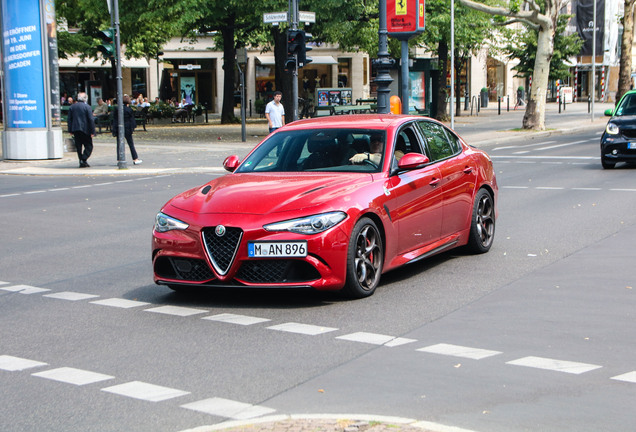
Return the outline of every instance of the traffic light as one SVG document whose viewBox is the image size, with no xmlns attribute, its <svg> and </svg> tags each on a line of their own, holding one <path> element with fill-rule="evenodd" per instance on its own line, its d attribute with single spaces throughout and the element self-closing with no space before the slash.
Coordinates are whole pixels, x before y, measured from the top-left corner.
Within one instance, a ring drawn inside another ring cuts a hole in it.
<svg viewBox="0 0 636 432">
<path fill-rule="evenodd" d="M 101 52 L 104 58 L 114 59 L 116 55 L 115 38 L 115 28 L 109 28 L 99 32 L 99 36 L 103 42 L 102 44 L 98 45 L 97 49 Z"/>
<path fill-rule="evenodd" d="M 287 53 L 289 57 L 293 57 L 294 55 L 299 53 L 302 45 L 304 45 L 304 33 L 300 30 L 287 30 Z"/>
<path fill-rule="evenodd" d="M 312 50 L 312 47 L 306 45 L 306 41 L 311 38 L 311 34 L 303 32 L 302 33 L 300 44 L 300 49 L 298 55 L 298 61 L 299 67 L 303 67 L 313 61 L 311 57 L 307 57 L 306 52 Z"/>
</svg>

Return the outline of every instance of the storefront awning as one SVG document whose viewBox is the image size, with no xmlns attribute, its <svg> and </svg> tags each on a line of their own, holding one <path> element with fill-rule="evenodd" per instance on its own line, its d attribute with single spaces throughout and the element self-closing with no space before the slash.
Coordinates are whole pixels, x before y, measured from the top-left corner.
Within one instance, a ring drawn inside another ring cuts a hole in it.
<svg viewBox="0 0 636 432">
<path fill-rule="evenodd" d="M 108 61 L 104 62 L 88 58 L 82 61 L 77 57 L 70 57 L 66 59 L 59 59 L 58 63 L 60 68 L 110 68 L 112 64 Z M 122 63 L 122 67 L 127 68 L 150 68 L 146 59 L 136 59 L 132 58 L 130 59 L 123 59 Z"/>
<path fill-rule="evenodd" d="M 338 64 L 337 60 L 332 56 L 316 56 L 310 54 L 309 56 L 312 60 L 311 64 L 331 65 Z M 266 66 L 271 66 L 275 65 L 275 56 L 257 56 L 256 58 L 261 65 Z"/>
</svg>

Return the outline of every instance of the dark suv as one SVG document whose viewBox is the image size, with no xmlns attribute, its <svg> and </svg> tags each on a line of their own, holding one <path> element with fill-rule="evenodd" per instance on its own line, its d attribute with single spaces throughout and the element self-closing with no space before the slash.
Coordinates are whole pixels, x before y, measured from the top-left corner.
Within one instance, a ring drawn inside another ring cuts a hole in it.
<svg viewBox="0 0 636 432">
<path fill-rule="evenodd" d="M 612 116 L 608 122 L 600 141 L 601 153 L 601 161 L 603 168 L 608 169 L 614 168 L 617 162 L 624 162 L 636 164 L 636 90 L 631 90 L 624 94 L 614 109 L 609 109 L 605 111 L 605 115 Z"/>
</svg>

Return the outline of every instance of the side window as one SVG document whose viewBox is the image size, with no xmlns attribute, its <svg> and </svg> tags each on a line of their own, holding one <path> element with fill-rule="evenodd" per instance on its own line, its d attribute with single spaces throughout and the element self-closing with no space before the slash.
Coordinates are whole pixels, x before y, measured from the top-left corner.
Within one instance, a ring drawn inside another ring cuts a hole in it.
<svg viewBox="0 0 636 432">
<path fill-rule="evenodd" d="M 453 152 L 453 154 L 456 154 L 460 152 L 462 148 L 460 140 L 452 131 L 446 128 L 445 127 L 445 131 L 452 148 Z"/>
<path fill-rule="evenodd" d="M 456 153 L 448 139 L 443 126 L 429 121 L 419 121 L 418 125 L 426 141 L 427 150 L 427 154 L 432 161 L 437 161 L 451 156 Z"/>
<path fill-rule="evenodd" d="M 407 126 L 399 131 L 396 137 L 394 156 L 392 159 L 392 169 L 397 169 L 397 163 L 402 156 L 408 153 L 419 153 L 424 154 L 421 144 L 417 137 L 416 133 L 412 126 Z"/>
</svg>

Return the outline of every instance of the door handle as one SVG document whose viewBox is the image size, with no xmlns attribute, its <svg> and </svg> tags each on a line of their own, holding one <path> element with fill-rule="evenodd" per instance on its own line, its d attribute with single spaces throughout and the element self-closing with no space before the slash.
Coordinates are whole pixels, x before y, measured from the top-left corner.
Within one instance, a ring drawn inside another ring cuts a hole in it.
<svg viewBox="0 0 636 432">
<path fill-rule="evenodd" d="M 465 167 L 463 171 L 465 174 L 469 174 L 473 172 L 473 167 L 468 166 L 466 167 Z"/>
<path fill-rule="evenodd" d="M 434 187 L 438 185 L 441 180 L 442 179 L 436 178 L 432 178 L 429 184 Z"/>
</svg>

